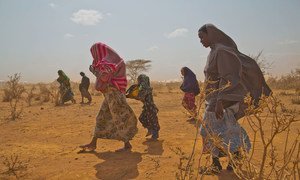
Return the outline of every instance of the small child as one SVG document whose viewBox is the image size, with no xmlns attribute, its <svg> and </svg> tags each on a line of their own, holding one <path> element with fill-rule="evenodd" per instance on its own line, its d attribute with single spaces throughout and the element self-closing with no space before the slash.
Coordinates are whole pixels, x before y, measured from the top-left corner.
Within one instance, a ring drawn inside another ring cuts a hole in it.
<svg viewBox="0 0 300 180">
<path fill-rule="evenodd" d="M 148 129 L 146 136 L 152 135 L 151 139 L 156 140 L 159 136 L 159 132 L 160 128 L 157 115 L 158 111 L 158 109 L 154 103 L 153 99 L 152 90 L 150 83 L 149 77 L 143 74 L 139 75 L 137 80 L 139 84 L 133 86 L 128 89 L 126 97 L 131 98 L 133 98 L 142 102 L 143 102 L 143 110 L 140 116 L 139 115 L 139 120 L 143 126 L 143 127 Z M 137 94 L 136 97 L 132 96 L 132 92 L 133 93 Z M 137 91 L 138 89 L 138 93 L 136 93 Z"/>
<path fill-rule="evenodd" d="M 196 116 L 197 116 L 197 108 L 195 104 L 195 96 L 197 96 L 200 92 L 198 81 L 197 82 L 196 76 L 188 67 L 184 67 L 181 69 L 181 73 L 184 78 L 183 77 L 183 82 L 180 88 L 185 94 L 184 95 L 182 102 L 183 107 L 191 114 L 192 118 L 193 121 Z"/>
</svg>

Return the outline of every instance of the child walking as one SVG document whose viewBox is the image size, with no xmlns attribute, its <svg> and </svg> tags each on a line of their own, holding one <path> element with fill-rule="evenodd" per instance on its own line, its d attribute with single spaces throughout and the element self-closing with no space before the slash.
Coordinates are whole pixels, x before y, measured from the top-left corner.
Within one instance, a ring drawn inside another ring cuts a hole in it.
<svg viewBox="0 0 300 180">
<path fill-rule="evenodd" d="M 138 92 L 137 97 L 132 97 L 135 99 L 139 100 L 144 103 L 143 104 L 143 109 L 141 115 L 139 116 L 139 120 L 145 129 L 146 127 L 148 131 L 145 137 L 152 135 L 151 139 L 156 141 L 159 137 L 159 135 L 160 125 L 159 125 L 157 113 L 158 113 L 158 109 L 154 102 L 152 93 L 152 89 L 150 85 L 150 81 L 148 76 L 142 74 L 140 76 L 139 74 L 138 79 L 137 78 L 138 84 L 137 85 L 133 85 L 133 87 L 138 88 Z M 129 96 L 127 95 L 127 97 L 131 97 Z"/>
</svg>

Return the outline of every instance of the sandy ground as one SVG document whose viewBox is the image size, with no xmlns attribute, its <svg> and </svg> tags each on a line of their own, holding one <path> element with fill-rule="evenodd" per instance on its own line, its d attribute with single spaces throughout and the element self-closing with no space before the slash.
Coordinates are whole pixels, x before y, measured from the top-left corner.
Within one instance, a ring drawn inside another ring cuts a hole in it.
<svg viewBox="0 0 300 180">
<path fill-rule="evenodd" d="M 179 157 L 171 150 L 177 147 L 181 148 L 186 154 L 191 152 L 195 134 L 195 129 L 194 125 L 187 122 L 188 117 L 181 106 L 181 99 L 183 95 L 181 92 L 165 92 L 155 92 L 154 100 L 159 109 L 159 121 L 161 126 L 160 137 L 156 142 L 150 141 L 145 138 L 146 131 L 139 122 L 138 126 L 139 132 L 132 141 L 133 148 L 131 152 L 113 152 L 123 146 L 121 142 L 110 140 L 99 140 L 96 151 L 92 153 L 78 153 L 79 149 L 78 146 L 89 142 L 92 134 L 95 122 L 95 118 L 104 96 L 93 96 L 93 103 L 90 105 L 73 104 L 67 103 L 65 106 L 55 107 L 53 103 L 45 103 L 41 105 L 35 104 L 28 108 L 24 103 L 24 112 L 21 119 L 4 123 L 5 119 L 9 113 L 9 103 L 0 102 L 0 121 L 2 121 L 0 135 L 0 161 L 13 154 L 18 155 L 23 162 L 29 160 L 26 177 L 21 178 L 36 179 L 175 179 L 175 174 L 178 170 Z M 219 176 L 208 176 L 204 179 L 237 179 L 233 173 L 223 170 Z M 134 100 L 127 100 L 138 117 L 141 111 L 142 104 Z M 291 105 L 289 96 L 282 96 L 283 101 L 288 103 L 289 107 L 296 109 L 299 118 L 300 105 Z M 14 177 L 1 174 L 0 179 L 12 178 Z M 5 170 L 5 166 L 1 162 L 0 167 L 0 173 Z M 250 131 L 245 122 L 241 121 L 247 131 Z M 201 147 L 201 142 L 197 146 L 196 151 L 200 151 Z M 226 169 L 226 160 L 222 160 L 223 166 Z M 282 144 L 282 139 L 278 138 L 277 142 Z M 78 94 L 76 98 L 79 103 L 80 99 Z M 295 127 L 300 128 L 299 123 Z"/>
</svg>

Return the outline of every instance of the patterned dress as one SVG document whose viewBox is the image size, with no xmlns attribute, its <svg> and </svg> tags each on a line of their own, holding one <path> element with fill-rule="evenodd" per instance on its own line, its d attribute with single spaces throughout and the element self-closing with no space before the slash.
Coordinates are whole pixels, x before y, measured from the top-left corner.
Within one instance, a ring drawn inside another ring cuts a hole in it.
<svg viewBox="0 0 300 180">
<path fill-rule="evenodd" d="M 127 142 L 133 138 L 138 131 L 137 126 L 137 119 L 133 111 L 126 101 L 125 92 L 127 84 L 126 73 L 126 69 L 125 64 L 122 58 L 111 48 L 105 44 L 101 43 L 95 43 L 91 48 L 91 53 L 93 57 L 93 63 L 90 68 L 90 70 L 97 78 L 95 88 L 103 93 L 105 98 L 102 104 L 99 112 L 96 118 L 96 124 L 94 133 L 94 137 L 105 139 L 113 139 L 122 141 Z"/>
<path fill-rule="evenodd" d="M 184 77 L 182 85 L 181 84 L 180 89 L 184 92 L 184 96 L 182 100 L 182 104 L 185 109 L 192 115 L 190 116 L 196 117 L 197 113 L 197 108 L 195 102 L 195 96 L 199 94 L 200 92 L 199 85 L 195 74 L 187 67 L 183 67 L 181 71 L 183 72 L 183 75 Z"/>
<path fill-rule="evenodd" d="M 127 103 L 125 95 L 115 88 L 111 86 L 104 95 L 105 98 L 102 104 L 99 112 L 96 119 L 96 124 L 94 133 L 94 137 L 105 139 L 113 139 L 122 141 L 127 142 L 133 138 L 138 131 L 137 126 L 137 119 L 133 111 Z"/>
<path fill-rule="evenodd" d="M 183 107 L 194 117 L 196 116 L 197 112 L 197 108 L 195 102 L 195 94 L 193 93 L 184 93 L 184 96 L 182 102 Z"/>
<path fill-rule="evenodd" d="M 153 98 L 152 91 L 152 87 L 151 89 L 150 84 L 149 77 L 143 74 L 141 74 L 140 76 L 139 74 L 138 81 L 139 90 L 138 99 L 140 99 L 143 103 L 143 110 L 140 116 L 139 115 L 139 120 L 143 126 L 143 127 L 148 129 L 149 130 L 157 132 L 160 130 L 160 125 L 159 125 L 157 113 L 158 113 L 158 109 L 154 103 Z"/>
<path fill-rule="evenodd" d="M 235 115 L 239 110 L 239 103 L 237 103 L 225 109 L 224 115 L 223 119 L 217 119 L 215 112 L 210 112 L 206 110 L 204 114 L 202 125 L 200 129 L 200 133 L 204 139 L 203 146 L 203 153 L 212 153 L 213 156 L 217 157 L 221 154 L 226 153 L 228 149 L 230 153 L 238 152 L 239 148 L 243 148 L 244 150 L 249 151 L 251 147 L 250 140 L 246 132 L 243 127 L 239 125 L 238 121 L 236 120 Z"/>
</svg>

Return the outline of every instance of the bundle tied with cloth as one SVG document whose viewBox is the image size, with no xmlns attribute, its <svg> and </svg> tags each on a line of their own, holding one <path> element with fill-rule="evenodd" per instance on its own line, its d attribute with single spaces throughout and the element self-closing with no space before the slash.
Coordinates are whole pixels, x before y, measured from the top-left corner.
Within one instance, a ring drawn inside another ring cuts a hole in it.
<svg viewBox="0 0 300 180">
<path fill-rule="evenodd" d="M 134 84 L 130 86 L 126 92 L 126 96 L 127 98 L 136 99 L 138 98 L 139 90 L 139 86 L 136 84 Z"/>
<path fill-rule="evenodd" d="M 126 65 L 125 64 L 123 60 L 112 48 L 105 44 L 101 43 L 97 43 L 92 46 L 90 50 L 94 60 L 92 64 L 89 69 L 96 77 L 95 89 L 98 91 L 105 92 L 109 87 L 113 87 L 117 89 L 123 93 L 125 93 L 127 84 L 127 80 L 125 76 L 126 72 L 125 68 L 120 68 Z"/>
<path fill-rule="evenodd" d="M 152 89 L 150 85 L 150 80 L 148 76 L 144 74 L 140 74 L 137 79 L 137 84 L 134 84 L 130 86 L 126 92 L 126 97 L 129 98 L 137 100 L 144 101 L 145 96 L 151 94 L 152 96 Z"/>
</svg>

